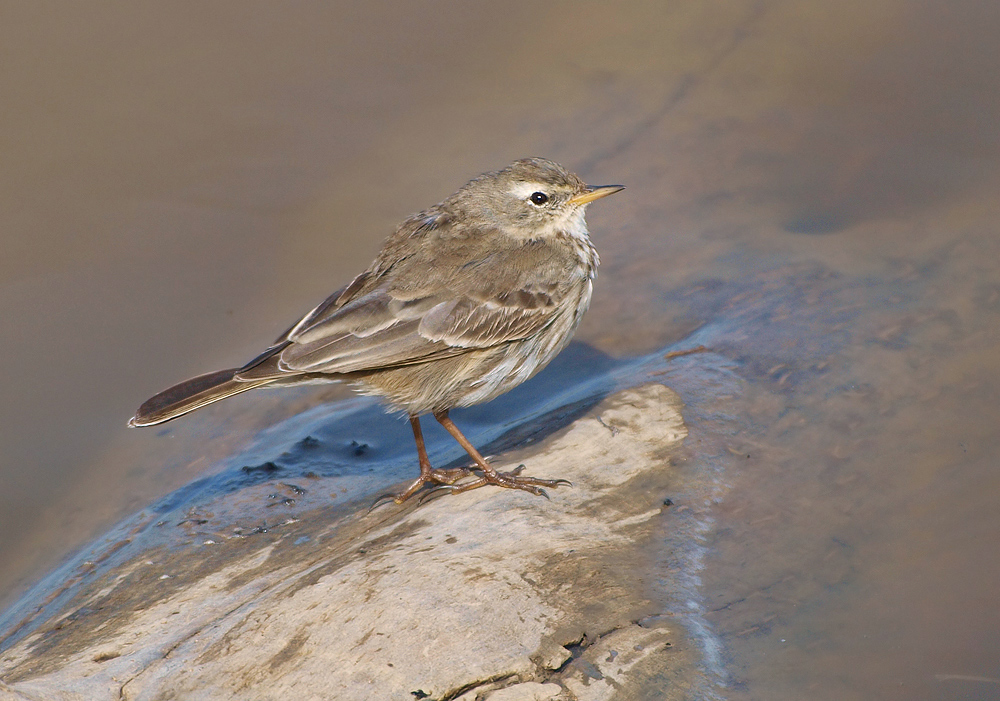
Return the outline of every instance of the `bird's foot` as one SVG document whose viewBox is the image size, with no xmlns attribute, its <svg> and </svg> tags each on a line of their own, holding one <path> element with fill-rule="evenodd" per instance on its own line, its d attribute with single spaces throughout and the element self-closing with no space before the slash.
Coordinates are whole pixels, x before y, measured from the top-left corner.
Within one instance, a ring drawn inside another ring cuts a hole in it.
<svg viewBox="0 0 1000 701">
<path fill-rule="evenodd" d="M 459 467 L 455 468 L 431 468 L 429 478 L 423 480 L 426 482 L 432 482 L 445 485 L 451 485 L 463 478 L 472 475 L 473 471 L 471 467 Z M 424 479 L 422 474 L 421 479 Z"/>
<path fill-rule="evenodd" d="M 446 492 L 456 494 L 491 485 L 512 489 L 517 489 L 529 492 L 537 496 L 549 497 L 544 487 L 555 488 L 562 486 L 573 486 L 570 481 L 563 479 L 543 479 L 520 475 L 525 468 L 523 464 L 508 472 L 487 471 L 483 470 L 477 471 L 479 476 L 475 480 L 459 484 L 454 483 L 441 485 L 429 491 L 422 497 L 421 502 L 432 496 Z"/>
<path fill-rule="evenodd" d="M 465 467 L 457 468 L 434 468 L 424 471 L 402 492 L 395 494 L 387 494 L 379 496 L 369 509 L 369 514 L 380 506 L 393 502 L 397 504 L 402 504 L 419 491 L 426 484 L 430 483 L 447 488 L 463 478 L 473 474 L 471 468 Z"/>
</svg>

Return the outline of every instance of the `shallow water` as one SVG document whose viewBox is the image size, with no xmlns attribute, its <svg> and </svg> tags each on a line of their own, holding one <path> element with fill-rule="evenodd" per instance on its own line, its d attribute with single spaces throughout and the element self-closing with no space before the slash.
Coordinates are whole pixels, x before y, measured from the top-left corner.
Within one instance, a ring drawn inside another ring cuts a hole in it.
<svg viewBox="0 0 1000 701">
<path fill-rule="evenodd" d="M 688 624 L 704 626 L 706 655 L 724 698 L 990 699 L 1000 693 L 997 535 L 1000 294 L 998 215 L 1000 81 L 993 50 L 1000 12 L 992 3 L 648 3 L 610 6 L 514 3 L 502 12 L 465 4 L 367 4 L 364 11 L 329 4 L 185 9 L 108 4 L 98 11 L 35 4 L 4 10 L 0 72 L 8 108 L 1 113 L 0 305 L 6 398 L 0 405 L 0 593 L 0 607 L 109 525 L 194 480 L 225 471 L 225 461 L 267 428 L 344 392 L 334 389 L 239 397 L 160 430 L 126 431 L 123 423 L 146 396 L 188 375 L 239 363 L 368 262 L 396 221 L 446 195 L 472 175 L 528 154 L 552 156 L 593 182 L 624 182 L 628 191 L 593 207 L 588 218 L 604 263 L 579 339 L 616 358 L 661 357 L 665 350 L 705 345 L 712 353 L 630 364 L 628 384 L 656 376 L 683 394 L 691 433 L 682 472 L 692 486 L 677 506 L 697 514 L 704 569 L 687 573 L 700 591 Z M 522 418 L 548 389 L 541 385 L 514 404 L 483 406 L 482 426 L 505 412 Z M 403 425 L 386 450 L 403 457 L 410 449 Z"/>
</svg>

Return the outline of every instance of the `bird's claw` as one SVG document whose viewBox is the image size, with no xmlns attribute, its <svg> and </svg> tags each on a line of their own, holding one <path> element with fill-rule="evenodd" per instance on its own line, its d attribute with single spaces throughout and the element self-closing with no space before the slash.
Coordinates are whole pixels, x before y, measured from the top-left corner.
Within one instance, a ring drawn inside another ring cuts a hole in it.
<svg viewBox="0 0 1000 701">
<path fill-rule="evenodd" d="M 418 499 L 418 504 L 422 505 L 427 502 L 437 498 L 445 494 L 453 494 L 455 489 L 455 485 L 441 484 L 423 492 Z"/>
<path fill-rule="evenodd" d="M 367 513 L 370 514 L 379 507 L 389 503 L 390 502 L 394 502 L 398 504 L 403 502 L 398 500 L 398 495 L 394 494 L 383 494 L 376 499 L 369 508 Z"/>
<path fill-rule="evenodd" d="M 460 480 L 473 474 L 472 469 L 462 467 L 460 468 L 438 469 L 432 469 L 422 474 L 415 480 L 402 492 L 395 494 L 384 494 L 377 498 L 368 511 L 369 514 L 377 508 L 390 502 L 400 505 L 419 492 L 427 483 L 436 485 L 430 490 L 425 492 L 425 496 L 421 496 L 418 502 L 422 504 L 426 499 L 426 495 L 434 492 L 441 487 L 447 488 Z"/>
<path fill-rule="evenodd" d="M 458 484 L 442 485 L 431 492 L 445 489 L 452 494 L 456 494 L 489 485 L 512 489 L 518 489 L 551 500 L 548 494 L 543 487 L 556 488 L 560 486 L 572 486 L 572 483 L 564 479 L 544 479 L 519 476 L 525 466 L 521 465 L 508 472 L 495 472 L 491 474 L 483 472 L 473 481 Z"/>
<path fill-rule="evenodd" d="M 422 505 L 445 494 L 457 494 L 489 485 L 525 491 L 537 496 L 542 496 L 551 502 L 551 497 L 543 487 L 556 488 L 563 486 L 573 487 L 572 483 L 565 479 L 541 479 L 528 476 L 520 477 L 526 465 L 522 464 L 507 472 L 496 472 L 488 473 L 482 470 L 473 471 L 468 468 L 454 468 L 447 470 L 434 470 L 432 475 L 427 475 L 428 479 L 419 478 L 400 494 L 385 494 L 377 498 L 367 512 L 370 513 L 379 507 L 392 502 L 402 504 L 415 494 L 419 493 L 418 504 Z M 462 483 L 458 483 L 462 478 L 475 475 L 475 479 Z M 420 489 L 427 484 L 434 484 L 430 489 Z"/>
</svg>

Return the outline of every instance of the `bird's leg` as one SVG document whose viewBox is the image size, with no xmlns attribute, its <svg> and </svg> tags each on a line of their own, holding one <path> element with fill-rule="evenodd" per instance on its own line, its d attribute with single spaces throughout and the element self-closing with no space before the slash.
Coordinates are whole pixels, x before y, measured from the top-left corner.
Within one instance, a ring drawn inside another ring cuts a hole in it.
<svg viewBox="0 0 1000 701">
<path fill-rule="evenodd" d="M 420 469 L 420 475 L 403 492 L 391 496 L 392 501 L 398 504 L 402 504 L 428 482 L 443 485 L 451 485 L 460 479 L 473 473 L 469 468 L 436 469 L 432 467 L 427 453 L 418 416 L 411 414 L 409 418 L 415 439 Z M 384 497 L 378 500 L 376 504 L 384 503 Z"/>
<path fill-rule="evenodd" d="M 425 482 L 435 482 L 441 484 L 452 484 L 463 477 L 471 475 L 472 471 L 469 467 L 447 468 L 432 468 L 426 450 L 418 415 L 410 415 L 410 420 L 414 435 L 418 453 L 418 458 L 421 472 L 419 477 Z"/>
<path fill-rule="evenodd" d="M 499 472 L 492 468 L 479 452 L 462 433 L 449 417 L 447 411 L 433 413 L 435 418 L 467 452 L 482 472 L 483 476 L 476 480 L 458 485 L 451 484 L 446 488 L 453 493 L 459 493 L 487 485 L 494 485 L 508 488 L 524 490 L 536 495 L 548 496 L 542 487 L 550 487 L 554 488 L 563 485 L 572 485 L 567 480 L 559 479 L 550 480 L 519 476 L 523 465 L 510 472 Z"/>
</svg>

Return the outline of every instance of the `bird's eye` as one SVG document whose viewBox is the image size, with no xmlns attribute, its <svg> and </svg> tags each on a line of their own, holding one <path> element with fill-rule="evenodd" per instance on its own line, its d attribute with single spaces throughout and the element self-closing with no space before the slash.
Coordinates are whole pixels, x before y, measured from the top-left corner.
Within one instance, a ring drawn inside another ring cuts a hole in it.
<svg viewBox="0 0 1000 701">
<path fill-rule="evenodd" d="M 539 191 L 531 194 L 529 200 L 534 204 L 539 206 L 545 204 L 549 199 L 548 195 L 544 193 Z"/>
</svg>

